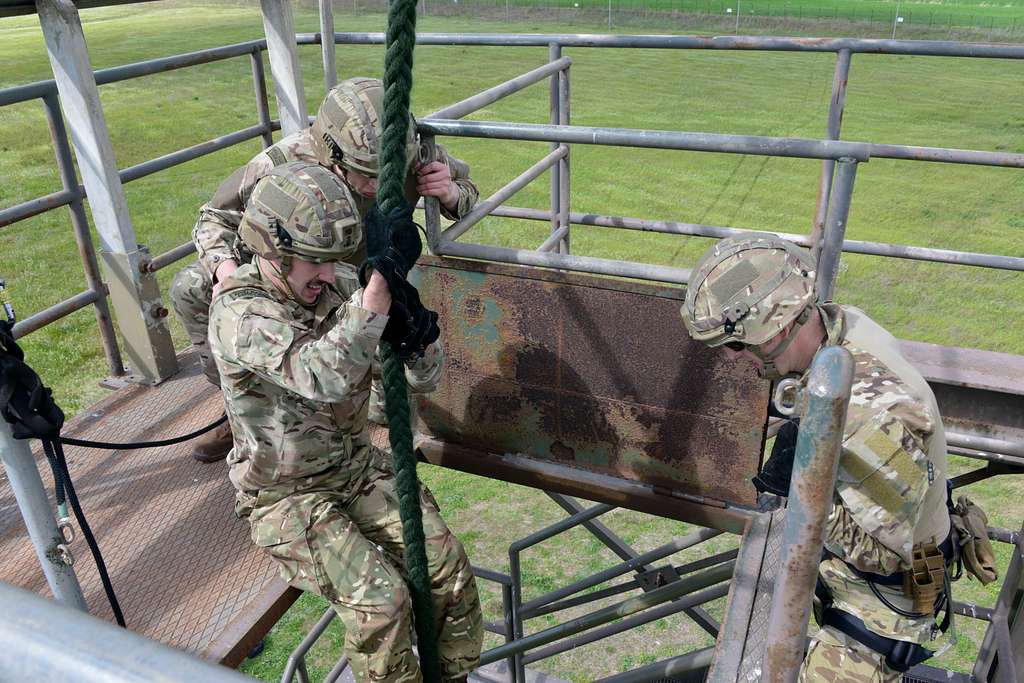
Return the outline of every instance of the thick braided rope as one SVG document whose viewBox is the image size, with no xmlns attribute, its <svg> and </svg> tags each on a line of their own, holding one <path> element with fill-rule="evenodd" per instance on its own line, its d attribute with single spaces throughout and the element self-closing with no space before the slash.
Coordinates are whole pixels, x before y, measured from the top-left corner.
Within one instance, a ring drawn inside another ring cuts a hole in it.
<svg viewBox="0 0 1024 683">
<path fill-rule="evenodd" d="M 423 680 L 427 683 L 440 683 L 441 675 L 436 628 L 432 607 L 430 574 L 427 561 L 415 457 L 413 453 L 408 396 L 404 365 L 390 345 L 384 342 L 382 349 L 385 401 L 403 532 L 406 565 Z M 408 132 L 417 0 L 390 0 L 385 54 L 383 132 L 380 155 L 379 205 L 385 215 L 403 202 L 406 167 L 406 141 Z"/>
</svg>

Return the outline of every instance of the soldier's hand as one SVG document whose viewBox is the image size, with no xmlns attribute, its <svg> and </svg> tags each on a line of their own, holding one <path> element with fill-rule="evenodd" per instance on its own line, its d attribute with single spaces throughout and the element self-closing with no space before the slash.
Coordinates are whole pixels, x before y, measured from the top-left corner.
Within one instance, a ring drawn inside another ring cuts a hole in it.
<svg viewBox="0 0 1024 683">
<path fill-rule="evenodd" d="M 438 314 L 424 307 L 415 288 L 406 282 L 397 293 L 393 289 L 389 319 L 381 339 L 391 344 L 401 360 L 407 362 L 415 360 L 422 356 L 426 348 L 439 338 Z"/>
<path fill-rule="evenodd" d="M 417 224 L 412 219 L 413 206 L 404 203 L 384 216 L 376 203 L 365 218 L 364 224 L 367 236 L 366 240 L 367 256 L 359 271 L 360 284 L 365 287 L 371 272 L 379 272 L 387 282 L 393 294 L 400 289 L 407 277 L 409 272 L 422 252 L 422 245 Z"/>
<path fill-rule="evenodd" d="M 440 161 L 434 161 L 424 164 L 420 164 L 416 167 L 417 185 L 417 192 L 422 196 L 429 196 L 436 197 L 449 209 L 453 209 L 459 200 L 459 189 L 457 184 L 452 180 L 450 168 L 444 163 Z"/>
</svg>

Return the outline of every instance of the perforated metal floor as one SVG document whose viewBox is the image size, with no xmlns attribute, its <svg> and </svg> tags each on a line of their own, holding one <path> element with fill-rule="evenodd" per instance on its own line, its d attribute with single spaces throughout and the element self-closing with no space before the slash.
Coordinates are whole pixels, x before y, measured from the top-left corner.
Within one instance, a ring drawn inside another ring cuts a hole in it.
<svg viewBox="0 0 1024 683">
<path fill-rule="evenodd" d="M 97 539 L 130 630 L 193 653 L 199 653 L 277 574 L 270 560 L 251 544 L 247 524 L 233 516 L 233 493 L 224 462 L 203 465 L 190 458 L 191 443 L 161 448 L 129 451 L 104 451 L 66 446 L 69 469 L 88 520 Z M 213 421 L 222 413 L 220 394 L 203 378 L 192 353 L 181 356 L 183 371 L 155 389 L 136 386 L 120 389 L 69 422 L 63 433 L 76 438 L 124 442 L 160 439 L 187 433 Z M 0 483 L 0 580 L 50 596 L 5 475 Z M 80 533 L 72 545 L 76 570 L 91 614 L 114 620 L 86 543 Z M 42 476 L 52 499 L 52 478 L 43 455 L 36 453 Z"/>
</svg>

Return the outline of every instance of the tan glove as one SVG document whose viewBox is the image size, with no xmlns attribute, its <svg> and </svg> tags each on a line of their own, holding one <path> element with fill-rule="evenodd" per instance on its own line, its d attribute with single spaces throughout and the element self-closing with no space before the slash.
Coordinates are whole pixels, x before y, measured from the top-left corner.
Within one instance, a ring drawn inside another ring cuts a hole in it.
<svg viewBox="0 0 1024 683">
<path fill-rule="evenodd" d="M 979 580 L 984 585 L 998 579 L 993 549 L 988 537 L 987 528 L 987 516 L 981 508 L 965 496 L 959 496 L 951 518 L 952 523 L 957 533 L 962 562 L 968 573 Z"/>
</svg>

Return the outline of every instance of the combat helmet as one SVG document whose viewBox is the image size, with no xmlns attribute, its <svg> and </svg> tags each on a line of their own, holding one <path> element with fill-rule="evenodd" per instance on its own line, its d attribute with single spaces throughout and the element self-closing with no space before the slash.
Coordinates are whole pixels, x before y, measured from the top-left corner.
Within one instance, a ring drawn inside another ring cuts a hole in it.
<svg viewBox="0 0 1024 683">
<path fill-rule="evenodd" d="M 764 361 L 767 375 L 776 374 L 772 361 L 784 351 L 800 326 L 807 320 L 817 299 L 815 291 L 815 263 L 807 251 L 783 239 L 770 235 L 750 233 L 723 239 L 708 249 L 699 261 L 690 279 L 681 312 L 684 323 L 691 337 L 713 347 L 731 343 L 744 344 Z M 783 342 L 769 353 L 764 353 L 755 347 L 769 341 L 795 320 L 795 327 Z"/>
<path fill-rule="evenodd" d="M 329 90 L 319 109 L 310 131 L 313 147 L 318 159 L 325 167 L 335 163 L 344 168 L 371 177 L 379 176 L 379 154 L 383 128 L 382 122 L 384 89 L 381 80 L 372 78 L 356 77 L 341 82 Z M 409 165 L 415 160 L 418 150 L 415 121 L 410 114 L 406 145 L 406 160 Z"/>
<path fill-rule="evenodd" d="M 344 260 L 355 253 L 362 239 L 361 219 L 350 192 L 344 183 L 328 169 L 311 162 L 290 162 L 276 167 L 256 184 L 240 223 L 239 232 L 241 240 L 254 253 L 266 259 L 279 259 L 282 264 L 282 273 L 287 276 L 292 255 L 316 263 Z"/>
</svg>

